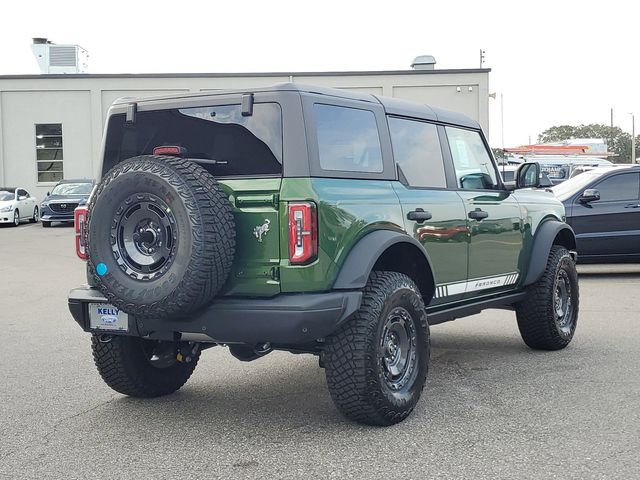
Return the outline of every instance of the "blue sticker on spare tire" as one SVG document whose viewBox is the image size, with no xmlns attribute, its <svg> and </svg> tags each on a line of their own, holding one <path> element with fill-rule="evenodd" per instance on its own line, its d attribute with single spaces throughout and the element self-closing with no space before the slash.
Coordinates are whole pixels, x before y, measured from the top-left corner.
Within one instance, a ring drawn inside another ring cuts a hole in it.
<svg viewBox="0 0 640 480">
<path fill-rule="evenodd" d="M 100 262 L 96 267 L 96 272 L 99 276 L 103 276 L 107 273 L 108 269 L 106 265 L 107 264 Z"/>
</svg>

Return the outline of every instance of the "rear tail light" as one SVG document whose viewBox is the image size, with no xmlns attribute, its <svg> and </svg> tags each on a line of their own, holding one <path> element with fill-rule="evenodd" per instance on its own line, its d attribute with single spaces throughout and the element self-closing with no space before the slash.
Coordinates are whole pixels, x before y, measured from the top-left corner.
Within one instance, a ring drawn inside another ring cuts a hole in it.
<svg viewBox="0 0 640 480">
<path fill-rule="evenodd" d="M 74 209 L 75 242 L 76 254 L 82 260 L 86 260 L 88 255 L 87 252 L 87 240 L 86 230 L 87 226 L 88 210 L 87 206 L 80 206 Z"/>
<path fill-rule="evenodd" d="M 316 258 L 317 252 L 317 217 L 315 204 L 308 202 L 301 202 L 299 203 L 290 203 L 288 207 L 289 229 L 289 259 L 292 264 L 303 264 L 311 262 Z"/>
<path fill-rule="evenodd" d="M 186 157 L 186 150 L 184 147 L 176 146 L 158 146 L 153 149 L 153 155 L 162 156 L 171 156 Z"/>
</svg>

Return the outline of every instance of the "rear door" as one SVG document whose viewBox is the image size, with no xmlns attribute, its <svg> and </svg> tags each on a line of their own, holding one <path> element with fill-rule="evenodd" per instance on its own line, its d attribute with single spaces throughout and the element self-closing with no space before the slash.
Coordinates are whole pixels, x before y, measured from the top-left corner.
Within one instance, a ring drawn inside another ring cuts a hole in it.
<svg viewBox="0 0 640 480">
<path fill-rule="evenodd" d="M 457 188 L 457 192 L 462 199 L 465 207 L 467 225 L 469 232 L 468 276 L 465 298 L 475 297 L 513 288 L 520 275 L 518 261 L 523 245 L 523 233 L 520 207 L 514 196 L 503 188 L 498 176 L 496 166 L 480 131 L 448 126 L 445 129 Z"/>
<path fill-rule="evenodd" d="M 401 202 L 406 231 L 411 233 L 424 246 L 432 263 L 436 284 L 436 294 L 430 305 L 437 305 L 451 302 L 461 299 L 464 293 L 467 274 L 468 252 L 468 231 L 464 205 L 458 194 L 453 190 L 448 190 L 440 138 L 437 125 L 428 122 L 400 117 L 389 117 L 388 121 L 394 157 L 399 169 L 400 182 L 394 182 L 394 188 Z"/>
<path fill-rule="evenodd" d="M 572 212 L 571 224 L 576 234 L 577 248 L 580 256 L 588 256 L 635 255 L 640 254 L 640 172 L 616 172 L 588 187 L 597 190 L 600 194 L 600 200 L 587 203 L 580 202 L 581 191 L 572 199 L 571 214 Z"/>
</svg>

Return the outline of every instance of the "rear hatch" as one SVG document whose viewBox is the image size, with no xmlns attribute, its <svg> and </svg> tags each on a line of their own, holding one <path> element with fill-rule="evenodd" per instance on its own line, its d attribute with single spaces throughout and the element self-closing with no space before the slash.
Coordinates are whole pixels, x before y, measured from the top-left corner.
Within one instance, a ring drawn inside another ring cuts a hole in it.
<svg viewBox="0 0 640 480">
<path fill-rule="evenodd" d="M 200 165 L 216 178 L 228 196 L 234 211 L 236 226 L 236 251 L 233 267 L 222 295 L 269 296 L 279 293 L 278 267 L 280 260 L 278 199 L 282 178 L 282 113 L 279 103 L 253 101 L 252 95 L 236 95 L 222 97 L 204 106 L 194 106 L 191 98 L 187 108 L 174 108 L 177 98 L 165 104 L 156 100 L 152 104 L 138 103 L 134 114 L 117 113 L 110 116 L 104 146 L 105 150 L 102 175 L 122 160 L 140 155 L 151 155 L 157 147 L 179 146 L 180 155 Z"/>
</svg>

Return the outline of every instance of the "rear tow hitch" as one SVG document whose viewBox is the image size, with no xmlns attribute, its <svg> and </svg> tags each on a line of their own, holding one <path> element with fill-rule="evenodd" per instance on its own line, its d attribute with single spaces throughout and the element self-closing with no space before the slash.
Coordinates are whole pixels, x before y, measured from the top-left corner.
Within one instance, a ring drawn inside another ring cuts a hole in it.
<svg viewBox="0 0 640 480">
<path fill-rule="evenodd" d="M 197 355 L 200 350 L 200 344 L 193 342 L 179 342 L 177 346 L 176 353 L 176 361 L 183 363 L 190 363 Z"/>
</svg>

